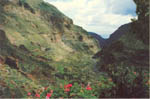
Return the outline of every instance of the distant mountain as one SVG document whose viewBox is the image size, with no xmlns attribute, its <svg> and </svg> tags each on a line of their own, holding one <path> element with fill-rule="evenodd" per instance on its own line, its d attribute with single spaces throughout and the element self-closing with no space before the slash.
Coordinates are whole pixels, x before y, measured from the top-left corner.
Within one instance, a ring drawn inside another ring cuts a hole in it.
<svg viewBox="0 0 150 99">
<path fill-rule="evenodd" d="M 87 32 L 94 37 L 94 38 L 98 40 L 100 48 L 101 47 L 102 48 L 106 43 L 106 39 L 105 39 L 96 33 L 92 32 Z"/>
<path fill-rule="evenodd" d="M 112 43 L 113 42 L 117 40 L 124 34 L 129 32 L 130 26 L 131 23 L 127 23 L 129 24 L 125 24 L 121 26 L 113 33 L 112 33 L 108 39 L 105 39 L 96 33 L 92 32 L 88 32 L 89 34 L 93 36 L 93 37 L 99 41 L 99 44 L 101 48 L 106 47 Z"/>
</svg>

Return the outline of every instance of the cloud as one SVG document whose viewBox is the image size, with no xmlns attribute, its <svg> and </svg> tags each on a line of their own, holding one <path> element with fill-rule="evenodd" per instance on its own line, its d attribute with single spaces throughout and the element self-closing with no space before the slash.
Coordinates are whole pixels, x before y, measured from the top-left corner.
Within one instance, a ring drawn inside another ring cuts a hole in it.
<svg viewBox="0 0 150 99">
<path fill-rule="evenodd" d="M 112 33 L 120 26 L 126 23 L 129 23 L 131 18 L 136 17 L 135 14 L 135 12 L 136 6 L 132 0 L 44 0 L 54 5 L 62 12 L 69 17 L 73 19 L 74 23 L 80 26 L 81 26 L 88 31 L 96 32 L 104 37 L 107 37 Z"/>
</svg>

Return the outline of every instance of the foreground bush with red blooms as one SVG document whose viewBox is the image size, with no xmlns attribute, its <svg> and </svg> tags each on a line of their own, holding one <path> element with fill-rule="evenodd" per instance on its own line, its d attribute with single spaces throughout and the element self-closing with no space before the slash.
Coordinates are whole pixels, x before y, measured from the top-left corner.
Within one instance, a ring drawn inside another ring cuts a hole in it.
<svg viewBox="0 0 150 99">
<path fill-rule="evenodd" d="M 139 73 L 134 71 L 129 71 L 131 72 L 125 75 L 127 76 L 122 76 L 122 74 L 124 71 L 121 72 L 116 74 L 114 74 L 111 76 L 117 78 L 122 78 L 117 80 L 116 80 L 113 78 L 108 77 L 100 76 L 99 81 L 95 81 L 94 83 L 75 83 L 77 82 L 67 84 L 62 82 L 58 85 L 52 86 L 48 86 L 35 90 L 34 89 L 35 93 L 31 92 L 33 91 L 27 92 L 26 98 L 47 98 L 45 99 L 53 98 L 62 98 L 60 99 L 67 98 L 90 98 L 107 97 L 122 97 L 124 95 L 129 95 L 123 97 L 131 97 L 131 94 L 134 96 L 132 97 L 136 96 L 135 90 L 140 87 L 142 89 L 138 89 L 142 91 L 140 91 L 136 90 L 139 92 L 144 91 L 146 96 L 147 94 L 148 96 L 148 89 L 150 85 L 150 80 L 148 79 L 149 75 L 148 72 L 143 72 L 142 75 Z M 139 82 L 138 80 L 139 80 L 141 76 L 144 78 L 140 80 L 140 83 Z M 142 86 L 138 86 L 138 84 L 142 84 L 140 85 Z M 122 96 L 120 96 L 121 94 Z M 123 89 L 120 89 L 121 88 Z"/>
</svg>

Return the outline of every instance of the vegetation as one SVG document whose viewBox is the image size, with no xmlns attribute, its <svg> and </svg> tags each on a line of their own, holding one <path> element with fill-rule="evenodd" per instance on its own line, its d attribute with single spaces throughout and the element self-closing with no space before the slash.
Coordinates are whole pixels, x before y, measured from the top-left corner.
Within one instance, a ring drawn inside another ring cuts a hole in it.
<svg viewBox="0 0 150 99">
<path fill-rule="evenodd" d="M 122 98 L 120 97 L 129 98 L 137 97 L 140 98 L 144 98 L 149 97 L 149 70 L 149 42 L 148 44 L 149 36 L 148 35 L 149 31 L 148 24 L 149 18 L 148 20 L 149 14 L 147 14 L 147 9 L 149 9 L 149 6 L 147 2 L 149 0 L 142 0 L 144 1 L 138 0 L 134 0 L 137 5 L 137 13 L 139 18 L 131 23 L 130 25 L 131 25 L 129 32 L 126 33 L 119 38 L 119 40 L 114 41 L 112 44 L 104 48 L 95 55 L 95 58 L 98 58 L 99 61 L 96 66 L 99 70 L 100 72 L 104 72 L 108 74 L 112 79 L 116 86 L 114 90 L 116 90 L 109 93 L 113 93 L 111 97 L 115 97 Z"/>
<path fill-rule="evenodd" d="M 149 88 L 150 84 L 148 66 L 149 65 L 148 61 L 149 57 L 148 54 L 148 50 L 147 21 L 147 14 L 141 19 L 136 20 L 131 23 L 131 27 L 130 32 L 122 36 L 119 40 L 115 41 L 110 45 L 102 49 L 99 48 L 96 40 L 91 36 L 81 27 L 74 25 L 72 20 L 63 14 L 55 7 L 41 0 L 14 0 L 0 3 L 0 72 L 0 98 L 71 98 L 123 98 L 149 97 Z M 137 8 L 137 12 L 139 12 L 138 9 L 144 9 L 140 7 L 141 3 L 137 3 L 139 7 Z M 92 58 L 97 51 L 97 59 Z"/>
</svg>

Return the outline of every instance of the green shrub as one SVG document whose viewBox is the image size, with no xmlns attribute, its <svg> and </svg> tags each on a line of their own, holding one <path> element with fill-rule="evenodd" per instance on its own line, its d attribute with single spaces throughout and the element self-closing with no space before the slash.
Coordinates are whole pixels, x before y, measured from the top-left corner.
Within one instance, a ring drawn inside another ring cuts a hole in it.
<svg viewBox="0 0 150 99">
<path fill-rule="evenodd" d="M 145 79 L 145 75 L 144 74 L 149 71 L 142 69 L 144 68 L 139 68 L 141 69 L 131 66 L 132 67 L 127 66 L 122 63 L 118 66 L 119 65 L 114 65 L 112 64 L 107 66 L 107 71 L 106 71 L 110 77 L 111 77 L 113 82 L 115 83 L 116 87 L 114 88 L 115 92 L 115 95 L 114 92 L 110 92 L 113 96 L 113 93 L 115 97 L 120 97 L 118 98 L 122 97 L 126 98 L 133 97 L 148 97 L 149 93 L 148 95 L 148 84 L 147 86 L 146 82 L 149 83 L 148 80 L 149 79 Z"/>
</svg>

